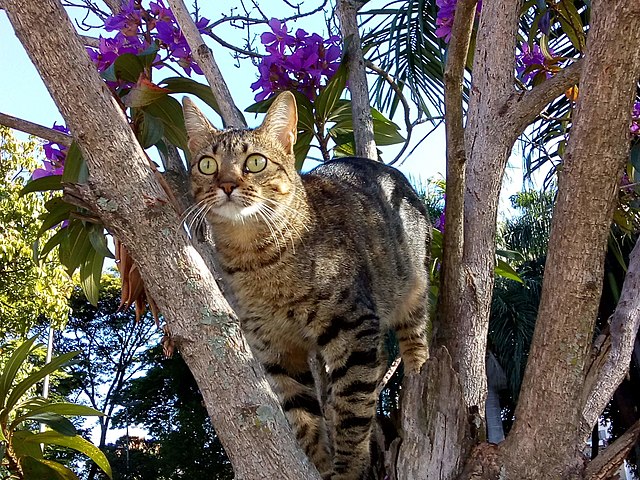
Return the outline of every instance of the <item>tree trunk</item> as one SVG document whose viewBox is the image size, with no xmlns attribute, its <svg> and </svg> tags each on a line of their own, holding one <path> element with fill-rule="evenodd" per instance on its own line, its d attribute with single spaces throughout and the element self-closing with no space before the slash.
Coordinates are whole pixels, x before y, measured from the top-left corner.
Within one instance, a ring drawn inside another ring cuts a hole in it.
<svg viewBox="0 0 640 480">
<path fill-rule="evenodd" d="M 352 112 L 356 155 L 362 157 L 377 160 L 378 156 L 373 131 L 373 120 L 371 115 L 365 67 L 357 20 L 357 10 L 363 3 L 358 0 L 338 0 L 336 9 L 339 20 L 341 33 L 344 41 L 348 72 L 349 90 L 351 97 Z"/>
<path fill-rule="evenodd" d="M 179 227 L 180 220 L 157 181 L 123 114 L 90 61 L 59 1 L 24 2 L 17 0 L 3 0 L 3 5 L 16 32 L 39 72 L 80 147 L 90 172 L 89 184 L 76 186 L 74 191 L 93 207 L 108 228 L 126 244 L 141 270 L 146 286 L 164 314 L 169 327 L 197 381 L 216 429 L 233 463 L 237 479 L 282 478 L 294 480 L 318 478 L 318 474 L 299 448 L 274 395 L 269 388 L 261 366 L 253 357 L 238 326 L 237 318 L 222 296 L 211 273 Z"/>
<path fill-rule="evenodd" d="M 578 478 L 582 467 L 579 457 L 584 438 L 581 433 L 582 417 L 582 388 L 602 286 L 604 260 L 608 236 L 623 166 L 628 157 L 630 114 L 640 70 L 640 4 L 635 0 L 593 1 L 590 28 L 577 108 L 563 167 L 559 180 L 558 198 L 554 213 L 541 300 L 532 347 L 515 416 L 516 420 L 507 442 L 508 476 L 521 479 L 554 478 Z"/>
</svg>

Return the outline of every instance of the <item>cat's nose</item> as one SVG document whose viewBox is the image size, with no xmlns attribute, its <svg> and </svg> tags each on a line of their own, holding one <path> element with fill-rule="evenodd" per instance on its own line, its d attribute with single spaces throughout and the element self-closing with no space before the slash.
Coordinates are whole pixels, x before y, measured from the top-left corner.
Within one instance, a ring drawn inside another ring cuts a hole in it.
<svg viewBox="0 0 640 480">
<path fill-rule="evenodd" d="M 220 188 L 229 196 L 230 196 L 234 189 L 237 188 L 237 184 L 233 182 L 224 182 L 219 184 L 219 188 Z"/>
</svg>

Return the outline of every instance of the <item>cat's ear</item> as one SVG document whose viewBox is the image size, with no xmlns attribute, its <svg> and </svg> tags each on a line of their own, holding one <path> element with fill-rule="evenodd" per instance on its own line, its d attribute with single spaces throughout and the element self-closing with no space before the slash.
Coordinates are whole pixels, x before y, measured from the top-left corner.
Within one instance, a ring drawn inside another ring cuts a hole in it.
<svg viewBox="0 0 640 480">
<path fill-rule="evenodd" d="M 288 153 L 293 153 L 293 147 L 297 138 L 297 126 L 298 120 L 296 100 L 294 96 L 291 92 L 285 91 L 278 95 L 270 107 L 262 124 L 258 129 L 269 135 L 277 138 Z"/>
<path fill-rule="evenodd" d="M 182 104 L 186 130 L 188 138 L 188 147 L 194 153 L 206 146 L 211 141 L 211 134 L 217 131 L 211 124 L 206 117 L 188 97 L 183 97 Z"/>
</svg>

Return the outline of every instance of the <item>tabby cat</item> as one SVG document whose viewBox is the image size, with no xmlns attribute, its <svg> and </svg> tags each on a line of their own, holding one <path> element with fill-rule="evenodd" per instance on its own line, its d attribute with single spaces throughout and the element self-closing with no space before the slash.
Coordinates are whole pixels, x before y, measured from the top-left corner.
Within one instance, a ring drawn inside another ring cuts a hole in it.
<svg viewBox="0 0 640 480">
<path fill-rule="evenodd" d="M 401 173 L 378 162 L 357 158 L 344 158 L 328 162 L 301 176 L 295 169 L 294 147 L 297 131 L 296 97 L 285 91 L 274 100 L 260 128 L 216 130 L 188 98 L 184 98 L 184 113 L 191 155 L 192 190 L 197 204 L 193 209 L 197 218 L 207 216 L 222 267 L 237 301 L 242 328 L 255 355 L 262 363 L 300 444 L 326 480 L 352 480 L 366 478 L 369 470 L 371 433 L 376 410 L 376 388 L 385 372 L 384 337 L 386 329 L 395 329 L 406 371 L 418 371 L 428 356 L 426 336 L 430 226 L 424 206 Z M 321 359 L 328 379 L 325 391 L 319 396 L 309 362 L 310 357 Z"/>
</svg>

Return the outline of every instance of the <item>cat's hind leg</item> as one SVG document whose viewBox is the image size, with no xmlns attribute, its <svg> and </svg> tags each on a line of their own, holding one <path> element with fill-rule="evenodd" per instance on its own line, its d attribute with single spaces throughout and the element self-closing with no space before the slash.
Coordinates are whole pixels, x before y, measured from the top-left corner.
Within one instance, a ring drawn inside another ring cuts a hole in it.
<svg viewBox="0 0 640 480">
<path fill-rule="evenodd" d="M 327 414 L 333 445 L 333 473 L 332 480 L 359 480 L 365 477 L 370 468 L 370 443 L 377 402 L 376 388 L 384 373 L 382 366 L 380 322 L 376 313 L 355 308 L 348 316 L 334 316 L 318 339 L 318 345 L 322 356 L 328 367 L 329 383 Z"/>
<path fill-rule="evenodd" d="M 428 290 L 424 289 L 421 293 L 412 295 L 411 302 L 405 303 L 402 314 L 395 321 L 392 326 L 395 331 L 404 365 L 405 371 L 409 373 L 419 372 L 422 366 L 429 356 L 428 347 Z"/>
</svg>

